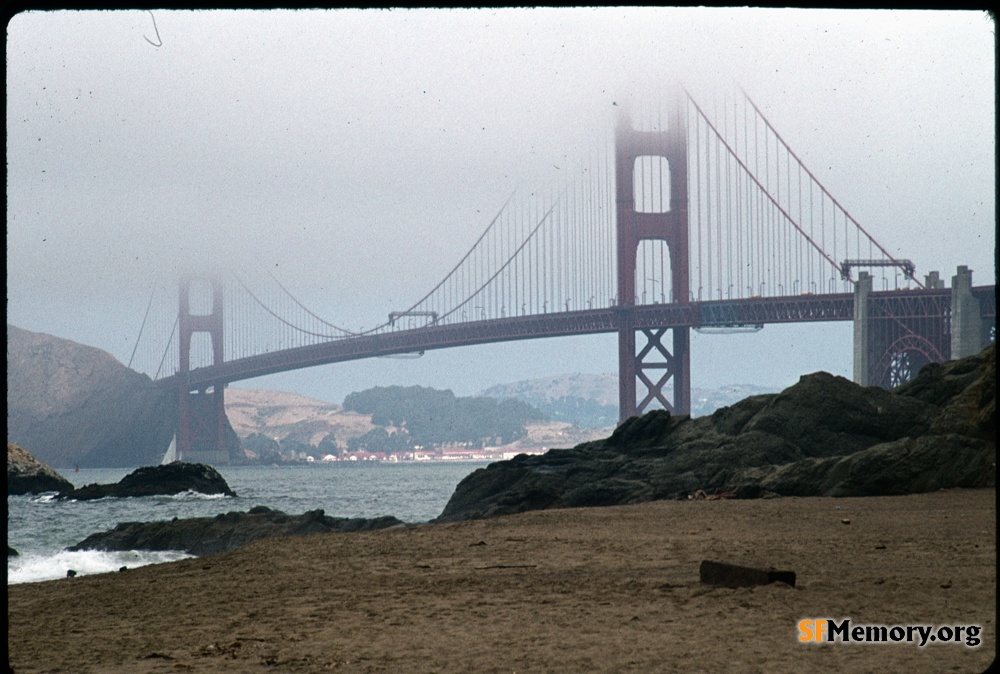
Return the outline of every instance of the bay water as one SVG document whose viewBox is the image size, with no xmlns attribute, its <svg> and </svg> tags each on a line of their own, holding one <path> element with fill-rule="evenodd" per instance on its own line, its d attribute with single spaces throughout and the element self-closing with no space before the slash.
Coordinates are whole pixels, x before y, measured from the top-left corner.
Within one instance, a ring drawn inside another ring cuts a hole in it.
<svg viewBox="0 0 1000 674">
<path fill-rule="evenodd" d="M 123 522 L 147 522 L 210 516 L 234 511 L 243 512 L 260 505 L 295 516 L 319 508 L 331 517 L 364 518 L 392 515 L 407 523 L 427 522 L 440 514 L 461 478 L 488 463 L 438 461 L 397 463 L 351 462 L 216 467 L 238 497 L 209 496 L 193 493 L 171 496 L 108 498 L 92 501 L 56 501 L 53 494 L 8 496 L 8 544 L 20 554 L 8 557 L 7 584 L 12 584 L 64 578 L 71 569 L 79 575 L 116 571 L 123 566 L 131 568 L 190 557 L 181 551 L 67 552 L 64 548 L 77 544 L 91 534 L 109 530 Z M 118 482 L 131 469 L 82 469 L 62 474 L 77 487 L 95 483 L 106 484 Z"/>
</svg>

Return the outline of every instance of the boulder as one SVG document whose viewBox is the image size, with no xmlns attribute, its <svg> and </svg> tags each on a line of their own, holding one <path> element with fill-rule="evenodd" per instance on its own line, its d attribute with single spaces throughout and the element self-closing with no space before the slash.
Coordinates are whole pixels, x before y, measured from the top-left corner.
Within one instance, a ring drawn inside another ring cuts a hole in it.
<svg viewBox="0 0 1000 674">
<path fill-rule="evenodd" d="M 808 375 L 781 393 L 754 396 L 697 420 L 660 410 L 624 421 L 609 438 L 538 456 L 520 456 L 475 471 L 461 481 L 437 521 L 472 519 L 547 508 L 616 505 L 660 499 L 686 498 L 700 491 L 710 497 L 811 496 L 862 496 L 915 493 L 947 488 L 995 486 L 996 429 L 995 412 L 995 345 L 975 356 L 925 367 L 913 381 L 893 391 L 855 385 L 847 379 L 822 372 Z"/>
<path fill-rule="evenodd" d="M 92 500 L 109 497 L 130 497 L 179 494 L 190 491 L 211 495 L 221 494 L 227 496 L 237 496 L 214 467 L 205 464 L 191 463 L 176 461 L 169 464 L 139 468 L 121 479 L 117 484 L 90 484 L 77 489 L 61 492 L 56 496 L 60 500 Z"/>
<path fill-rule="evenodd" d="M 74 485 L 49 466 L 39 461 L 30 453 L 17 444 L 8 442 L 7 469 L 7 475 L 8 495 L 18 495 L 65 491 L 73 489 Z"/>
<path fill-rule="evenodd" d="M 323 510 L 310 511 L 298 516 L 290 515 L 262 506 L 257 506 L 246 512 L 231 512 L 213 517 L 181 519 L 148 523 L 134 522 L 121 523 L 113 530 L 94 534 L 68 549 L 69 551 L 90 550 L 116 551 L 133 550 L 180 550 L 198 556 L 220 553 L 236 549 L 256 540 L 284 536 L 299 536 L 331 533 L 374 530 L 403 525 L 402 521 L 390 516 L 369 519 L 361 518 L 337 518 L 326 516 Z"/>
</svg>

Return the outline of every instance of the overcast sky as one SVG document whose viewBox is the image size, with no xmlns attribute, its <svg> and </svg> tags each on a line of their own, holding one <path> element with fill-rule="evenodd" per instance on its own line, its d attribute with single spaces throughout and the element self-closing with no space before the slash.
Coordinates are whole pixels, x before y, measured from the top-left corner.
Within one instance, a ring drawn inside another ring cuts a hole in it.
<svg viewBox="0 0 1000 674">
<path fill-rule="evenodd" d="M 318 315 L 347 327 L 371 326 L 418 299 L 451 269 L 513 189 L 533 184 L 553 162 L 581 157 L 596 134 L 610 133 L 615 101 L 651 95 L 674 81 L 695 85 L 736 78 L 824 186 L 894 255 L 914 260 L 919 275 L 937 268 L 949 281 L 959 263 L 972 267 L 977 285 L 995 282 L 995 24 L 984 12 L 605 8 L 601 9 L 29 12 L 15 16 L 7 28 L 7 322 L 99 347 L 127 362 L 153 282 L 219 264 L 268 268 Z M 235 384 L 289 390 L 337 402 L 348 392 L 374 385 L 421 384 L 472 394 L 490 385 L 564 372 L 613 372 L 617 368 L 615 336 L 597 336 L 431 352 L 418 361 L 387 359 L 319 368 Z M 819 368 L 850 377 L 851 325 L 768 327 L 755 335 L 693 337 L 692 376 L 696 388 L 748 382 L 777 388 Z"/>
</svg>

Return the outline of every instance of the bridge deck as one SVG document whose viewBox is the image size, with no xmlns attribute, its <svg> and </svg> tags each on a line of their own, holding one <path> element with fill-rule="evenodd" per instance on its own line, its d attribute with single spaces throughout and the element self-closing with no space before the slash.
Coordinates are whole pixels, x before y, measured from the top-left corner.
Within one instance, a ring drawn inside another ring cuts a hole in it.
<svg viewBox="0 0 1000 674">
<path fill-rule="evenodd" d="M 658 304 L 512 317 L 388 331 L 262 354 L 225 362 L 221 365 L 198 368 L 186 373 L 189 391 L 286 371 L 367 358 L 464 346 L 532 339 L 617 332 L 627 314 L 633 328 L 758 326 L 766 324 L 853 320 L 853 295 L 848 293 L 710 301 L 685 304 Z M 870 300 L 878 304 L 908 304 L 908 313 L 920 312 L 920 304 L 937 305 L 950 299 L 950 289 L 886 291 L 872 293 Z M 973 289 L 984 308 L 984 316 L 995 317 L 995 285 Z M 173 387 L 181 384 L 181 375 L 176 374 L 156 381 L 160 386 Z"/>
</svg>

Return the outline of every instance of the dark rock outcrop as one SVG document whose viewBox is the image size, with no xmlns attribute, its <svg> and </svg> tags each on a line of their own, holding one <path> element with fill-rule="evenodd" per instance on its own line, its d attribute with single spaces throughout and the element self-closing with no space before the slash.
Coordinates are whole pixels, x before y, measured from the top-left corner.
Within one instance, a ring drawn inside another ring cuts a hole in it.
<svg viewBox="0 0 1000 674">
<path fill-rule="evenodd" d="M 178 462 L 163 465 L 139 468 L 121 479 L 117 484 L 92 484 L 57 494 L 58 500 L 93 500 L 109 497 L 134 497 L 178 494 L 190 491 L 211 495 L 220 494 L 227 496 L 237 496 L 214 467 L 203 464 Z"/>
<path fill-rule="evenodd" d="M 7 483 L 8 495 L 19 495 L 72 490 L 74 485 L 49 466 L 39 461 L 30 453 L 18 445 L 8 442 L 7 449 Z"/>
<path fill-rule="evenodd" d="M 177 391 L 157 387 L 147 376 L 129 369 L 105 351 L 41 333 L 30 332 L 7 324 L 8 439 L 32 448 L 39 460 L 56 467 L 105 467 L 122 468 L 156 464 L 161 461 L 173 436 L 177 415 Z M 226 434 L 232 460 L 243 460 L 238 439 L 227 422 Z"/>
<path fill-rule="evenodd" d="M 325 515 L 323 510 L 310 511 L 298 516 L 289 515 L 258 505 L 247 512 L 231 512 L 211 517 L 144 523 L 129 522 L 120 524 L 113 530 L 92 535 L 68 549 L 69 551 L 88 550 L 120 551 L 125 550 L 181 550 L 197 556 L 213 554 L 233 550 L 259 539 L 286 536 L 298 536 L 383 529 L 404 524 L 396 518 L 389 516 L 370 519 L 360 518 L 334 518 Z"/>
<path fill-rule="evenodd" d="M 521 456 L 474 471 L 458 485 L 438 522 L 495 516 L 545 508 L 613 505 L 686 497 L 698 493 L 745 497 L 776 495 L 814 496 L 850 496 L 915 493 L 945 488 L 995 486 L 996 445 L 995 394 L 995 345 L 974 357 L 925 367 L 913 381 L 893 391 L 855 385 L 846 379 L 821 372 L 802 377 L 798 383 L 780 393 L 752 397 L 697 420 L 658 410 L 622 423 L 608 439 L 536 456 Z"/>
</svg>

